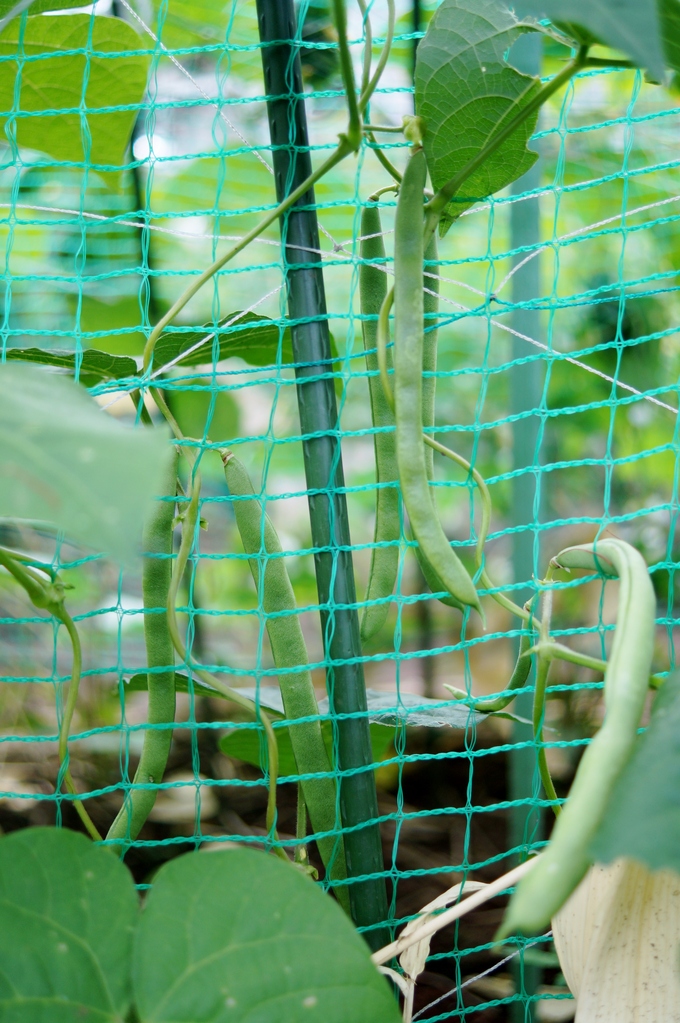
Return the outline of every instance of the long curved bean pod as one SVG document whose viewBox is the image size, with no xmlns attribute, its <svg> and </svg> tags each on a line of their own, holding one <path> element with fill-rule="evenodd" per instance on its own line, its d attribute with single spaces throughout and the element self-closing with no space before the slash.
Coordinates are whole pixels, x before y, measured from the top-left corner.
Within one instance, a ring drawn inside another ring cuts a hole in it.
<svg viewBox="0 0 680 1023">
<path fill-rule="evenodd" d="M 256 587 L 260 589 L 260 566 L 264 557 L 265 572 L 262 587 L 264 612 L 268 616 L 266 625 L 275 664 L 278 669 L 295 668 L 300 670 L 280 673 L 279 682 L 286 716 L 291 720 L 318 716 L 319 711 L 309 669 L 299 667 L 308 663 L 308 655 L 298 616 L 294 593 L 282 556 L 282 549 L 276 530 L 257 499 L 251 480 L 243 464 L 229 451 L 222 453 L 226 481 L 231 495 L 242 499 L 233 502 L 234 514 L 245 552 L 251 556 L 249 563 Z M 323 739 L 320 722 L 316 720 L 290 726 L 289 733 L 297 768 L 301 775 L 324 774 L 328 777 L 302 777 L 301 782 L 304 798 L 313 828 L 318 832 L 333 832 L 336 828 L 337 793 L 330 760 Z M 334 879 L 344 879 L 347 874 L 342 839 L 330 836 L 316 840 L 322 860 Z M 347 899 L 346 888 L 342 885 L 335 890 L 341 902 Z"/>
<path fill-rule="evenodd" d="M 361 225 L 361 266 L 359 278 L 363 341 L 369 380 L 370 401 L 373 427 L 386 431 L 373 434 L 377 481 L 374 539 L 376 545 L 372 551 L 368 585 L 365 598 L 368 604 L 362 611 L 360 627 L 362 640 L 366 641 L 376 634 L 384 624 L 389 612 L 389 598 L 393 592 L 397 578 L 399 558 L 399 542 L 401 531 L 399 504 L 398 477 L 394 428 L 395 424 L 394 414 L 380 380 L 377 352 L 377 318 L 387 294 L 387 278 L 383 269 L 375 265 L 376 261 L 386 259 L 380 213 L 378 206 L 367 206 L 362 210 Z M 388 368 L 391 368 L 391 358 L 387 352 Z"/>
<path fill-rule="evenodd" d="M 175 717 L 175 674 L 171 667 L 175 662 L 175 653 L 168 625 L 167 607 L 172 567 L 171 563 L 175 501 L 163 501 L 158 503 L 144 533 L 144 549 L 147 555 L 144 559 L 142 581 L 144 608 L 144 631 L 148 669 L 148 724 L 171 724 Z M 162 783 L 172 740 L 172 728 L 152 728 L 145 732 L 142 752 L 132 785 Z M 107 839 L 135 840 L 154 805 L 157 793 L 155 789 L 133 788 L 109 830 Z M 169 465 L 164 484 L 164 493 L 174 495 L 176 485 L 177 457 Z"/>
<path fill-rule="evenodd" d="M 590 844 L 605 811 L 613 786 L 631 755 L 646 696 L 653 652 L 655 609 L 654 593 L 647 567 L 641 555 L 624 541 L 606 538 L 594 544 L 566 549 L 552 563 L 563 568 L 583 568 L 618 576 L 620 580 L 619 610 L 611 654 L 606 670 L 604 688 L 606 712 L 603 726 L 583 755 L 567 802 L 555 825 L 549 845 L 534 869 L 520 884 L 510 903 L 499 937 L 520 931 L 529 934 L 542 932 L 582 879 L 591 864 Z"/>
<path fill-rule="evenodd" d="M 471 578 L 450 545 L 436 514 L 430 492 L 425 453 L 422 437 L 423 421 L 423 260 L 423 198 L 426 176 L 426 164 L 423 149 L 416 149 L 407 166 L 398 198 L 395 231 L 395 286 L 394 290 L 395 330 L 394 360 L 395 364 L 394 389 L 397 461 L 403 499 L 414 535 L 426 560 L 442 584 L 441 588 L 462 603 L 481 610 L 477 593 Z"/>
</svg>

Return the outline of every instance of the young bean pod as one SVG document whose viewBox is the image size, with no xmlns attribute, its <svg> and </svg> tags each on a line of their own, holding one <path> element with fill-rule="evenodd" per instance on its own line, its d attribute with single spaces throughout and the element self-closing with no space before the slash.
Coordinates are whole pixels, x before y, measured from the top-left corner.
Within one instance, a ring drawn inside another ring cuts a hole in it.
<svg viewBox="0 0 680 1023">
<path fill-rule="evenodd" d="M 428 245 L 425 255 L 425 268 L 423 278 L 423 301 L 424 319 L 422 400 L 423 404 L 423 428 L 426 441 L 425 456 L 426 471 L 429 481 L 434 480 L 434 446 L 430 443 L 434 438 L 431 430 L 435 422 L 435 407 L 438 329 L 436 316 L 439 311 L 439 279 L 437 273 L 438 256 L 437 239 L 434 235 Z M 417 547 L 415 551 L 423 577 L 434 594 L 443 594 L 446 588 L 423 554 L 421 548 Z M 465 604 L 448 593 L 437 598 L 444 605 L 465 611 Z"/>
<path fill-rule="evenodd" d="M 288 857 L 279 842 L 276 827 L 276 795 L 278 779 L 279 749 L 270 719 L 262 707 L 225 684 L 222 679 L 196 664 L 181 636 L 177 619 L 177 599 L 181 582 L 188 564 L 200 522 L 201 472 L 195 461 L 186 495 L 188 499 L 181 517 L 182 527 L 180 544 L 171 575 L 168 597 L 168 627 L 174 648 L 184 663 L 202 683 L 216 690 L 245 711 L 263 726 L 267 746 L 268 760 L 268 792 L 265 822 L 268 834 L 273 843 L 273 853 L 288 863 Z"/>
<path fill-rule="evenodd" d="M 595 544 L 566 549 L 552 563 L 561 568 L 583 568 L 618 576 L 620 580 L 619 608 L 612 649 L 605 676 L 604 689 L 606 712 L 603 726 L 583 755 L 567 803 L 555 825 L 549 845 L 534 869 L 520 884 L 510 903 L 498 937 L 518 932 L 528 934 L 541 933 L 585 875 L 591 863 L 590 845 L 604 813 L 614 785 L 632 752 L 646 697 L 654 644 L 655 598 L 647 567 L 641 555 L 624 541 L 604 538 Z"/>
<path fill-rule="evenodd" d="M 377 319 L 387 294 L 387 278 L 381 264 L 386 260 L 379 207 L 375 205 L 363 207 L 361 222 L 361 266 L 359 278 L 363 341 L 367 369 L 373 427 L 381 431 L 374 434 L 374 447 L 377 483 L 374 546 L 371 557 L 368 586 L 360 625 L 362 641 L 368 640 L 382 628 L 389 613 L 389 598 L 394 590 L 398 571 L 401 528 L 393 411 L 380 380 L 377 352 Z M 387 368 L 391 370 L 391 358 L 387 352 Z"/>
<path fill-rule="evenodd" d="M 243 464 L 228 450 L 222 453 L 226 481 L 231 495 L 240 499 L 233 502 L 234 514 L 245 552 L 250 556 L 249 563 L 255 584 L 261 597 L 274 663 L 281 671 L 279 681 L 286 717 L 290 720 L 318 717 L 319 712 L 310 672 L 305 666 L 309 659 L 298 616 L 294 593 L 286 568 L 278 535 L 256 496 L 251 480 Z M 334 832 L 337 828 L 337 791 L 319 720 L 311 720 L 288 728 L 305 802 L 315 832 Z M 330 835 L 316 840 L 322 859 L 332 878 L 339 880 L 347 877 L 342 838 Z M 340 901 L 347 901 L 347 887 L 341 886 L 335 889 Z M 265 576 L 260 575 L 262 564 Z"/>
<path fill-rule="evenodd" d="M 168 625 L 167 605 L 171 577 L 175 500 L 159 501 L 144 531 L 144 559 L 142 573 L 142 590 L 144 606 L 144 631 L 148 670 L 148 721 L 150 725 L 172 725 L 175 717 L 175 653 Z M 152 728 L 145 732 L 141 756 L 133 781 L 133 787 L 107 833 L 107 839 L 134 841 L 155 804 L 157 789 L 134 787 L 149 784 L 158 785 L 162 782 L 172 741 L 172 728 Z M 164 494 L 174 498 L 176 488 L 177 459 L 175 455 L 168 468 L 164 482 Z"/>
<path fill-rule="evenodd" d="M 78 795 L 69 765 L 68 743 L 70 728 L 77 703 L 82 669 L 82 649 L 78 632 L 74 622 L 64 605 L 64 587 L 57 575 L 46 566 L 38 566 L 41 572 L 36 571 L 31 560 L 16 552 L 0 546 L 0 563 L 24 589 L 34 606 L 51 614 L 66 627 L 72 650 L 72 667 L 67 698 L 62 714 L 59 731 L 58 754 L 60 766 L 60 776 L 66 788 L 74 796 Z M 101 836 L 80 799 L 74 798 L 73 806 L 91 838 L 96 841 L 101 841 Z M 48 574 L 48 582 L 40 572 Z"/>
<path fill-rule="evenodd" d="M 450 545 L 437 516 L 430 491 L 423 439 L 423 349 L 424 341 L 423 318 L 423 198 L 426 176 L 426 164 L 423 149 L 416 149 L 407 165 L 398 199 L 395 230 L 395 272 L 394 305 L 395 310 L 394 389 L 397 461 L 403 499 L 415 538 L 426 561 L 441 583 L 441 588 L 463 604 L 481 610 L 477 593 L 471 578 Z"/>
<path fill-rule="evenodd" d="M 531 641 L 532 633 L 526 629 L 521 635 L 518 655 L 512 675 L 506 687 L 507 692 L 503 695 L 490 700 L 476 700 L 470 704 L 472 710 L 481 714 L 497 713 L 504 710 L 516 697 L 516 691 L 526 685 L 531 667 L 531 657 L 527 655 L 531 647 Z M 468 693 L 444 683 L 444 688 L 450 691 L 456 699 L 468 699 Z"/>
</svg>

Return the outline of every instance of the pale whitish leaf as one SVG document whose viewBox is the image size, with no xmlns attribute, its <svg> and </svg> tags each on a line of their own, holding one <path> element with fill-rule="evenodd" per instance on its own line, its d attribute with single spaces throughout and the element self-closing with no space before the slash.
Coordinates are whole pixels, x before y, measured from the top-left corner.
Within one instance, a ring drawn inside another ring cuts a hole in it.
<svg viewBox="0 0 680 1023">
<path fill-rule="evenodd" d="M 341 907 L 293 866 L 263 852 L 232 850 L 209 854 L 191 853 L 166 863 L 156 874 L 136 935 L 133 974 L 135 1002 L 141 1023 L 174 1023 L 199 1020 L 206 1023 L 399 1023 L 400 1015 L 392 990 L 371 963 L 369 949 Z"/>
<path fill-rule="evenodd" d="M 390 725 L 402 725 L 430 727 L 452 727 L 465 728 L 476 722 L 481 722 L 490 716 L 471 711 L 469 707 L 456 701 L 447 702 L 431 699 L 407 692 L 366 690 L 369 721 L 377 724 Z M 236 691 L 255 701 L 256 694 L 262 706 L 282 714 L 284 713 L 281 694 L 279 688 L 262 686 L 258 690 L 241 688 Z M 329 713 L 329 702 L 327 698 L 319 701 L 319 713 L 325 715 Z"/>
<path fill-rule="evenodd" d="M 586 42 L 593 36 L 605 45 L 624 53 L 640 66 L 648 69 L 657 80 L 662 78 L 664 71 L 664 57 L 661 37 L 657 0 L 516 0 L 514 5 L 519 16 L 531 14 L 537 17 L 545 17 L 559 23 L 569 23 L 587 30 Z"/>
<path fill-rule="evenodd" d="M 154 497 L 161 493 L 164 466 L 171 450 L 164 432 L 125 426 L 101 410 L 82 388 L 68 378 L 22 364 L 0 365 L 0 513 L 2 517 L 45 522 L 63 531 L 71 539 L 127 561 L 139 548 L 143 523 Z"/>
<path fill-rule="evenodd" d="M 143 45 L 134 28 L 117 18 L 75 14 L 52 17 L 40 16 L 12 20 L 0 35 L 0 123 L 19 145 L 40 151 L 59 161 L 84 162 L 114 171 L 122 164 L 132 130 L 146 86 L 150 56 L 140 52 Z"/>
<path fill-rule="evenodd" d="M 405 938 L 419 930 L 425 923 L 440 913 L 444 909 L 457 900 L 464 894 L 471 894 L 486 887 L 486 883 L 471 881 L 466 881 L 455 885 L 426 905 L 413 920 L 409 921 L 399 937 Z M 413 983 L 424 969 L 430 950 L 431 936 L 422 939 L 409 946 L 401 955 L 399 961 L 406 975 Z"/>
<path fill-rule="evenodd" d="M 62 829 L 29 828 L 0 839 L 0 1019 L 10 1023 L 74 1023 L 78 1020 L 100 1023 L 121 1023 L 130 1005 L 130 978 L 133 931 L 138 913 L 138 901 L 130 874 L 117 857 L 80 834 Z"/>
<path fill-rule="evenodd" d="M 521 34 L 533 30 L 532 26 L 518 23 L 513 14 L 495 0 L 442 0 L 417 51 L 415 83 L 417 112 L 425 121 L 424 148 L 433 185 L 438 190 L 477 157 L 486 144 L 522 109 L 540 88 L 539 80 L 522 74 L 506 62 L 506 53 Z M 444 220 L 449 223 L 475 202 L 505 187 L 528 170 L 538 157 L 526 147 L 534 130 L 537 114 L 527 118 L 498 150 L 464 182 L 458 195 L 449 206 Z"/>
</svg>

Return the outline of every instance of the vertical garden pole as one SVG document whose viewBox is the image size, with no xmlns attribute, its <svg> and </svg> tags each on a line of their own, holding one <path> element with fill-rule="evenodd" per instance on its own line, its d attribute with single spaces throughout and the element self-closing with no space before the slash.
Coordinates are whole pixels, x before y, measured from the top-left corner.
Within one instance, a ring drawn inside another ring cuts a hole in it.
<svg viewBox="0 0 680 1023">
<path fill-rule="evenodd" d="M 511 411 L 514 417 L 538 406 L 542 395 L 544 371 L 542 361 L 514 365 L 510 371 Z M 517 249 L 540 241 L 540 211 L 538 198 L 521 201 L 511 206 L 511 249 Z M 529 745 L 511 752 L 509 786 L 511 800 L 524 801 L 533 798 L 536 758 L 534 747 Z M 518 470 L 534 464 L 540 423 L 535 415 L 513 421 L 513 469 Z M 526 473 L 512 479 L 512 522 L 514 526 L 526 526 L 535 520 L 536 482 L 533 474 Z M 520 848 L 533 838 L 540 838 L 540 811 L 524 802 L 513 808 L 510 824 L 510 844 Z M 514 580 L 530 580 L 539 566 L 535 562 L 534 531 L 513 532 L 512 562 Z M 541 38 L 538 34 L 524 35 L 513 48 L 513 62 L 518 69 L 528 74 L 539 75 L 541 68 Z M 535 298 L 539 293 L 539 258 L 534 258 L 513 276 L 512 302 L 519 304 Z M 541 328 L 539 311 L 516 307 L 512 315 L 512 329 L 536 339 Z M 527 995 L 533 994 L 540 982 L 540 971 L 519 962 L 514 971 L 517 984 Z M 540 161 L 512 186 L 515 195 L 538 188 L 541 178 Z M 529 1023 L 534 1017 L 532 1001 L 528 1006 L 516 1001 L 513 1006 L 513 1020 L 517 1023 Z M 530 692 L 519 696 L 515 703 L 516 714 L 531 721 L 533 697 Z M 533 734 L 531 726 L 516 722 L 513 727 L 513 739 L 517 743 L 531 741 Z M 513 358 L 526 357 L 528 344 L 520 338 L 513 338 Z M 532 593 L 528 588 L 515 594 L 514 599 L 519 603 L 526 601 Z M 520 253 L 515 262 L 525 257 Z"/>
<path fill-rule="evenodd" d="M 333 379 L 318 376 L 331 370 L 332 362 L 314 193 L 311 188 L 281 221 L 293 350 L 296 363 L 297 391 L 316 574 L 325 651 L 328 662 L 327 685 L 333 713 L 361 715 L 337 720 L 338 768 L 345 773 L 340 782 L 340 802 L 348 876 L 358 877 L 383 873 L 383 864 L 374 776 L 368 767 L 372 759 L 361 649 L 350 538 L 338 428 L 338 413 Z M 309 176 L 311 164 L 293 0 L 257 0 L 257 8 L 277 196 L 280 202 Z M 384 928 L 377 927 L 388 915 L 385 880 L 382 876 L 351 884 L 349 893 L 353 918 L 358 926 L 373 928 L 366 935 L 369 945 L 378 949 L 387 939 Z"/>
</svg>

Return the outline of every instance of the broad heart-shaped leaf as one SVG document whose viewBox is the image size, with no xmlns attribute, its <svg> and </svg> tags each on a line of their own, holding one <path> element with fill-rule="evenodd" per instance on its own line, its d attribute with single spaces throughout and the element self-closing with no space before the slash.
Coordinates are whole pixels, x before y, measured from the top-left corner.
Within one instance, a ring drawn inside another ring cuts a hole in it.
<svg viewBox="0 0 680 1023">
<path fill-rule="evenodd" d="M 664 57 L 657 0 L 515 0 L 513 5 L 519 16 L 530 14 L 541 18 L 545 17 L 559 23 L 570 23 L 586 30 L 586 42 L 592 35 L 605 45 L 624 53 L 640 66 L 649 70 L 656 80 L 661 80 L 664 72 Z M 668 0 L 659 0 L 659 4 L 668 4 Z"/>
<path fill-rule="evenodd" d="M 266 853 L 249 850 L 235 850 L 210 853 L 190 853 L 165 864 L 156 875 L 136 933 L 133 972 L 134 999 L 141 1023 L 284 1023 L 399 1023 L 401 1014 L 388 984 L 371 963 L 368 948 L 340 907 L 294 867 Z"/>
<path fill-rule="evenodd" d="M 437 191 L 476 158 L 487 143 L 521 110 L 540 88 L 539 80 L 522 74 L 506 62 L 505 55 L 520 34 L 533 30 L 533 26 L 519 23 L 499 0 L 442 0 L 417 51 L 415 82 L 416 112 L 426 121 L 423 143 L 432 184 Z M 463 212 L 475 202 L 505 187 L 528 170 L 538 157 L 526 147 L 537 122 L 535 114 L 528 117 L 496 152 L 464 182 L 442 218 L 442 232 Z"/>
<path fill-rule="evenodd" d="M 632 757 L 621 774 L 611 796 L 605 815 L 592 847 L 593 856 L 597 861 L 610 862 L 619 857 L 627 857 L 643 863 L 653 870 L 670 867 L 680 874 L 680 672 L 668 677 L 656 696 L 649 726 L 637 739 Z"/>
<path fill-rule="evenodd" d="M 101 410 L 84 389 L 70 379 L 41 368 L 18 364 L 0 365 L 0 517 L 46 522 L 64 531 L 68 538 L 128 561 L 139 548 L 143 523 L 153 498 L 161 493 L 164 466 L 171 451 L 163 431 L 126 427 Z"/>
<path fill-rule="evenodd" d="M 0 1020 L 16 1023 L 122 1023 L 130 1005 L 132 941 L 138 913 L 138 901 L 131 876 L 117 858 L 77 833 L 61 829 L 29 828 L 0 839 Z"/>
<path fill-rule="evenodd" d="M 7 361 L 17 361 L 40 364 L 67 371 L 70 375 L 74 375 L 77 360 L 79 364 L 79 382 L 86 387 L 93 387 L 103 381 L 121 379 L 135 376 L 137 372 L 137 365 L 134 359 L 128 357 L 116 356 L 93 349 L 84 350 L 78 358 L 75 353 L 59 350 L 54 351 L 36 348 L 11 348 L 6 350 L 5 357 Z"/>
<path fill-rule="evenodd" d="M 0 35 L 0 122 L 9 136 L 15 135 L 17 144 L 37 150 L 59 161 L 82 163 L 115 171 L 121 166 L 146 85 L 150 56 L 142 52 L 142 41 L 133 28 L 119 18 L 74 14 L 70 15 L 28 17 L 24 29 L 22 19 L 13 19 Z"/>
<path fill-rule="evenodd" d="M 249 365 L 262 367 L 276 364 L 281 332 L 279 325 L 267 317 L 251 312 L 233 312 L 221 319 L 217 328 L 207 325 L 192 331 L 179 331 L 170 327 L 161 335 L 154 349 L 153 366 L 157 370 L 169 363 L 179 366 L 192 366 L 212 363 L 215 341 L 218 354 L 217 361 L 237 356 L 245 360 Z M 283 329 L 281 359 L 284 364 L 294 362 L 289 328 Z"/>
</svg>

